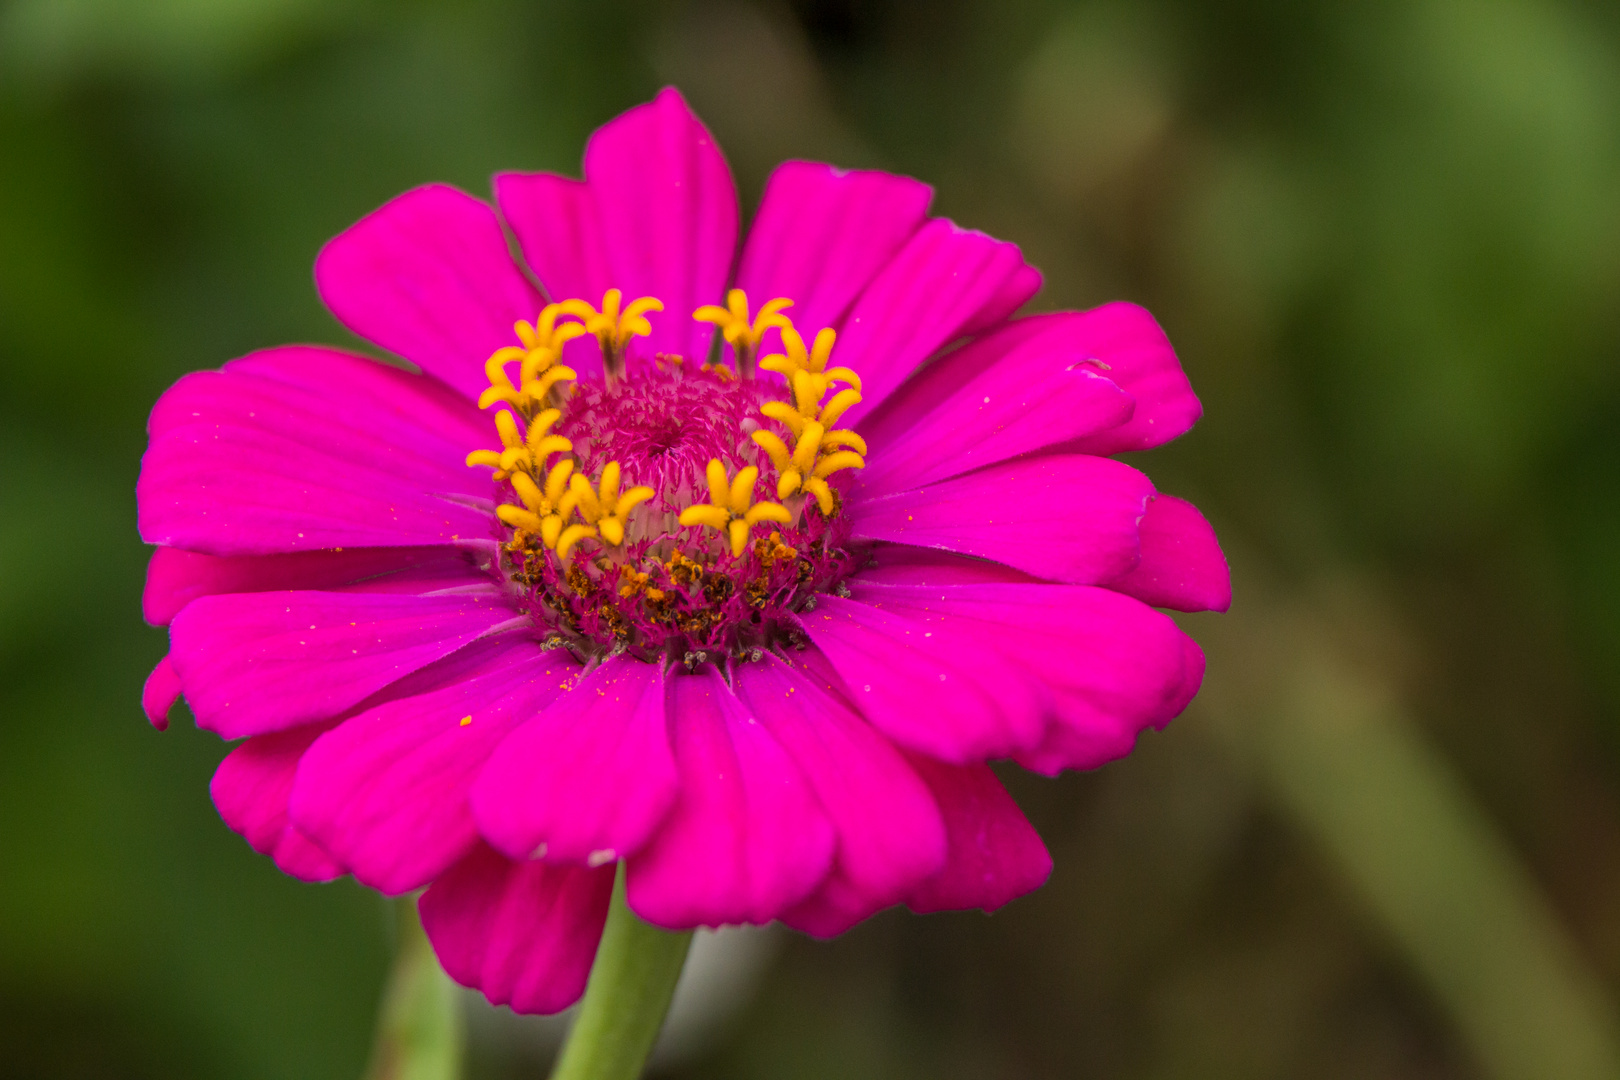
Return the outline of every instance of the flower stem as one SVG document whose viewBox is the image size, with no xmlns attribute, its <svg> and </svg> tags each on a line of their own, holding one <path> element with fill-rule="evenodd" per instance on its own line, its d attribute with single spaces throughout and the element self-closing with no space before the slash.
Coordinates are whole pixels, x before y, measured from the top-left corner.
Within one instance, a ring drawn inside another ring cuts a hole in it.
<svg viewBox="0 0 1620 1080">
<path fill-rule="evenodd" d="M 395 901 L 397 925 L 396 954 L 383 999 L 374 1047 L 365 1080 L 457 1080 L 461 1074 L 462 1028 L 458 990 L 440 966 L 423 931 L 413 896 Z"/>
<path fill-rule="evenodd" d="M 664 1021 L 691 942 L 692 931 L 670 932 L 648 925 L 627 907 L 623 866 L 616 877 L 608 918 L 578 1016 L 552 1074 L 551 1080 L 636 1080 Z"/>
</svg>

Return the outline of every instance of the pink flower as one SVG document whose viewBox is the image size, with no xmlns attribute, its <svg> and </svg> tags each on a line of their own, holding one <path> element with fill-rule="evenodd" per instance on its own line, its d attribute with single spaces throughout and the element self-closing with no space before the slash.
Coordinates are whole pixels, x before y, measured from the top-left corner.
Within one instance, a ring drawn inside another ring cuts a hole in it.
<svg viewBox="0 0 1620 1080">
<path fill-rule="evenodd" d="M 736 267 L 737 201 L 725 160 L 676 91 L 604 126 L 587 145 L 584 182 L 545 174 L 500 174 L 492 207 L 446 185 L 400 195 L 330 242 L 315 266 L 320 295 L 346 327 L 419 368 L 414 372 L 323 346 L 272 348 L 181 379 L 155 406 L 138 490 L 141 533 L 155 550 L 144 597 L 147 619 L 170 628 L 171 651 L 149 680 L 144 705 L 156 725 L 183 692 L 200 726 L 241 742 L 216 772 L 211 791 L 225 821 L 291 875 L 312 880 L 347 874 L 390 895 L 421 888 L 423 921 L 448 972 L 521 1011 L 556 1011 L 580 995 L 604 920 L 616 862 L 626 861 L 630 907 L 666 928 L 774 920 L 828 937 L 885 908 L 991 910 L 1043 883 L 1052 865 L 1043 845 L 985 763 L 1007 757 L 1044 774 L 1101 766 L 1182 711 L 1201 683 L 1203 655 L 1159 608 L 1225 609 L 1228 569 L 1206 520 L 1111 454 L 1154 447 L 1187 431 L 1202 411 L 1164 335 L 1145 310 L 1126 304 L 1012 320 L 1041 282 L 1014 246 L 927 215 L 930 189 L 900 176 L 790 161 L 774 172 Z M 544 295 L 508 252 L 508 228 Z"/>
</svg>

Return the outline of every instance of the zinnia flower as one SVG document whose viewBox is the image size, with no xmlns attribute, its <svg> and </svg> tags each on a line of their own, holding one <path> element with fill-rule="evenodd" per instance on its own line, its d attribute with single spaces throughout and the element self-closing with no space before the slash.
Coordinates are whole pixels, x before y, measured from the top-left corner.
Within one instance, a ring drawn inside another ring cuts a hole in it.
<svg viewBox="0 0 1620 1080">
<path fill-rule="evenodd" d="M 449 974 L 520 1011 L 557 1011 L 581 994 L 621 860 L 631 909 L 663 928 L 772 921 L 831 937 L 884 908 L 991 910 L 1042 884 L 1052 864 L 1041 842 L 986 763 L 1007 758 L 1044 774 L 1101 766 L 1183 710 L 1202 680 L 1202 653 L 1159 608 L 1224 609 L 1230 596 L 1226 565 L 1206 520 L 1112 455 L 1154 447 L 1185 432 L 1202 412 L 1165 337 L 1148 313 L 1130 304 L 1012 319 L 1041 283 L 1015 246 L 928 215 L 930 188 L 900 176 L 788 161 L 773 173 L 739 259 L 737 199 L 725 159 L 676 91 L 670 89 L 598 130 L 584 153 L 584 180 L 514 172 L 495 177 L 495 207 L 445 185 L 402 194 L 328 243 L 315 265 L 319 293 L 340 322 L 412 369 L 321 346 L 271 348 L 183 378 L 156 403 L 138 489 L 140 531 L 154 551 L 144 601 L 148 620 L 169 627 L 171 650 L 147 683 L 145 709 L 158 726 L 182 693 L 201 727 L 236 741 L 211 784 L 223 820 L 289 874 L 312 881 L 346 874 L 389 895 L 418 890 L 425 928 Z"/>
</svg>

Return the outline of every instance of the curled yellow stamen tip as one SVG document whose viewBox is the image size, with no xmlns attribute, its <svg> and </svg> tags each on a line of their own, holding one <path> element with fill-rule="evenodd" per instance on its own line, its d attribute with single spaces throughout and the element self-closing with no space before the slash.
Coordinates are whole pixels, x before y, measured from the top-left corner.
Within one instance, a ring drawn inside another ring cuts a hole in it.
<svg viewBox="0 0 1620 1080">
<path fill-rule="evenodd" d="M 568 478 L 568 492 L 559 498 L 559 509 L 564 517 L 576 510 L 585 523 L 593 527 L 592 534 L 611 546 L 622 545 L 627 534 L 627 517 L 635 508 L 655 495 L 653 488 L 639 485 L 621 493 L 622 470 L 618 461 L 611 461 L 604 467 L 600 483 L 593 489 L 589 479 L 582 474 L 575 474 Z"/>
<path fill-rule="evenodd" d="M 864 459 L 857 453 L 845 450 L 828 455 L 816 464 L 813 474 L 816 479 L 823 479 L 835 472 L 848 468 L 865 468 Z"/>
<path fill-rule="evenodd" d="M 759 469 L 753 466 L 749 466 L 740 470 L 732 482 L 729 491 L 729 509 L 735 514 L 741 515 L 747 512 L 752 500 L 752 494 L 757 480 Z"/>
<path fill-rule="evenodd" d="M 764 450 L 779 474 L 784 472 L 791 467 L 791 454 L 783 441 L 774 433 L 762 430 L 751 432 L 750 438 Z"/>
<path fill-rule="evenodd" d="M 510 527 L 531 532 L 542 532 L 542 519 L 537 515 L 525 509 L 507 504 L 497 506 L 497 515 L 501 521 Z"/>
<path fill-rule="evenodd" d="M 781 312 L 793 303 L 789 298 L 779 297 L 766 302 L 757 317 L 750 321 L 748 300 L 744 290 L 735 288 L 728 291 L 726 306 L 704 305 L 693 313 L 694 320 L 711 323 L 720 329 L 723 337 L 732 347 L 737 361 L 739 374 L 750 374 L 753 366 L 753 359 L 765 334 L 772 328 L 782 329 L 784 333 L 791 332 L 792 321 Z"/>
<path fill-rule="evenodd" d="M 710 494 L 710 503 L 690 506 L 680 512 L 679 521 L 682 526 L 702 526 L 726 533 L 734 557 L 740 557 L 746 548 L 748 532 L 760 520 L 791 522 L 791 514 L 783 507 L 774 503 L 752 503 L 752 496 L 759 470 L 753 466 L 743 467 L 734 478 L 728 478 L 724 467 L 718 459 L 711 459 L 706 469 L 706 478 Z"/>
<path fill-rule="evenodd" d="M 828 404 L 821 409 L 820 419 L 823 424 L 830 427 L 849 409 L 862 400 L 862 395 L 854 389 L 845 389 L 836 394 Z"/>
<path fill-rule="evenodd" d="M 752 505 L 743 516 L 743 520 L 750 526 L 762 521 L 771 521 L 781 524 L 789 524 L 792 520 L 792 514 L 784 507 L 775 503 L 764 502 Z"/>
<path fill-rule="evenodd" d="M 486 361 L 485 370 L 490 386 L 479 397 L 479 407 L 486 408 L 498 402 L 506 402 L 528 419 L 540 410 L 557 381 L 577 377 L 570 369 L 559 365 L 562 349 L 566 342 L 586 331 L 579 323 L 556 324 L 557 317 L 564 312 L 561 305 L 553 304 L 543 309 L 535 324 L 520 320 L 514 324 L 514 331 L 522 346 L 506 346 L 496 350 Z M 519 375 L 515 384 L 505 366 L 514 361 L 520 362 Z"/>
<path fill-rule="evenodd" d="M 841 446 L 848 447 L 864 457 L 868 452 L 867 445 L 863 437 L 850 430 L 835 430 L 826 432 L 822 440 L 822 448 L 828 448 Z"/>
<path fill-rule="evenodd" d="M 725 508 L 704 504 L 699 504 L 684 509 L 680 514 L 678 520 L 682 526 L 705 526 L 718 529 L 724 528 L 730 519 L 730 514 Z"/>
<path fill-rule="evenodd" d="M 812 477 L 804 483 L 804 489 L 815 497 L 823 514 L 831 517 L 836 507 L 836 503 L 833 491 L 824 479 Z"/>
<path fill-rule="evenodd" d="M 803 430 L 805 419 L 801 413 L 796 409 L 784 402 L 767 402 L 761 408 L 762 414 L 769 418 L 777 420 L 785 425 L 796 435 Z"/>
<path fill-rule="evenodd" d="M 568 558 L 574 547 L 584 539 L 597 536 L 597 529 L 592 526 L 580 524 L 573 524 L 562 530 L 556 542 L 555 547 L 557 553 L 560 558 Z"/>
<path fill-rule="evenodd" d="M 852 430 L 833 428 L 839 419 L 862 398 L 860 376 L 846 367 L 827 367 L 837 335 L 830 327 L 820 331 L 809 348 L 794 327 L 782 329 L 784 352 L 767 357 L 759 367 L 780 373 L 788 383 L 791 403 L 777 400 L 761 405 L 761 414 L 784 425 L 793 436 L 792 449 L 776 434 L 760 431 L 750 436 L 765 452 L 778 473 L 777 495 L 780 500 L 802 491 L 814 496 L 823 513 L 830 514 L 837 508 L 837 497 L 824 479 L 843 469 L 865 467 L 866 441 Z M 823 401 L 834 383 L 846 384 L 823 405 Z"/>
</svg>

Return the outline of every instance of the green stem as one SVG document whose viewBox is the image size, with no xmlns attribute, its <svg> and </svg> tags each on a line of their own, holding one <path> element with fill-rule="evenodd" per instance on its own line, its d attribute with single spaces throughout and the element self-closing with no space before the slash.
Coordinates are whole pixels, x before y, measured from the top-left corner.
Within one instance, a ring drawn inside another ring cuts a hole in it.
<svg viewBox="0 0 1620 1080">
<path fill-rule="evenodd" d="M 461 1074 L 462 1030 L 459 991 L 441 968 L 422 929 L 414 897 L 404 897 L 395 902 L 397 947 L 380 1013 L 374 1049 L 365 1080 L 457 1080 Z"/>
<path fill-rule="evenodd" d="M 608 919 L 578 1015 L 550 1080 L 636 1080 L 661 1028 L 689 949 L 692 932 L 668 932 L 644 923 L 626 905 L 624 872 L 622 865 L 615 882 Z"/>
</svg>

